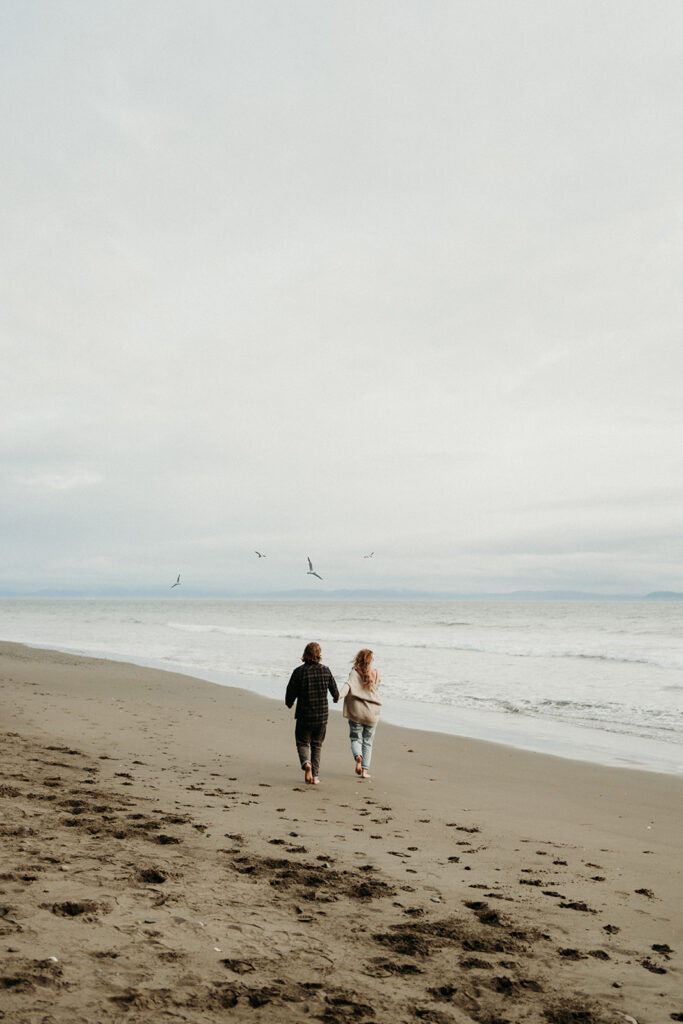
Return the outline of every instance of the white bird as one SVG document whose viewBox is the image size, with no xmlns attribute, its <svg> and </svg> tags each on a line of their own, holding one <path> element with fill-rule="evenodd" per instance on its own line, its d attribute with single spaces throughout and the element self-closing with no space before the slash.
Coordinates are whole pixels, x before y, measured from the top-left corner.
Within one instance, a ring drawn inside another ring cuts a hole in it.
<svg viewBox="0 0 683 1024">
<path fill-rule="evenodd" d="M 171 585 L 170 589 L 172 589 L 177 586 L 181 585 L 180 578 L 180 574 L 179 574 L 175 582 Z"/>
<path fill-rule="evenodd" d="M 372 558 L 374 555 L 374 551 L 362 557 L 366 558 Z"/>
<path fill-rule="evenodd" d="M 259 559 L 262 558 L 268 557 L 266 555 L 259 552 L 260 551 L 255 550 L 255 552 L 259 558 Z"/>
<path fill-rule="evenodd" d="M 313 570 L 313 566 L 311 560 L 309 556 L 307 556 L 309 568 L 307 575 L 312 575 L 316 577 L 322 581 L 323 578 L 316 572 Z"/>
</svg>

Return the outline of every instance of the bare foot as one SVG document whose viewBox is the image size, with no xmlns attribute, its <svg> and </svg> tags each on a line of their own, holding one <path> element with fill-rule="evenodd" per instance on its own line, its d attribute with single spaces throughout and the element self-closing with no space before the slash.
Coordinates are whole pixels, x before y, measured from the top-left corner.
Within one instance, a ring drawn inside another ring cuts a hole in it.
<svg viewBox="0 0 683 1024">
<path fill-rule="evenodd" d="M 357 775 L 362 775 L 362 755 L 356 755 L 355 760 L 355 771 Z"/>
<path fill-rule="evenodd" d="M 321 782 L 320 781 L 319 777 L 313 777 L 312 782 L 313 785 L 317 785 Z"/>
<path fill-rule="evenodd" d="M 368 779 L 371 778 L 370 772 L 365 769 L 362 769 L 361 777 L 364 779 Z"/>
<path fill-rule="evenodd" d="M 306 784 L 313 784 L 313 776 L 311 766 L 309 763 L 306 763 L 305 768 L 305 780 Z"/>
</svg>

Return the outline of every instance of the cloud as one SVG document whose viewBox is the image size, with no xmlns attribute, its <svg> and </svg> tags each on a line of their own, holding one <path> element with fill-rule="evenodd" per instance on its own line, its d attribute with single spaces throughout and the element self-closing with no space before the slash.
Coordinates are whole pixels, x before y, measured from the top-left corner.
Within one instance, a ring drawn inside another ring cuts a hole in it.
<svg viewBox="0 0 683 1024">
<path fill-rule="evenodd" d="M 11 578 L 39 586 L 43 578 L 139 586 L 183 563 L 198 585 L 253 585 L 249 552 L 263 544 L 283 556 L 268 565 L 268 590 L 288 586 L 310 544 L 341 581 L 358 579 L 352 552 L 383 548 L 369 581 L 465 589 L 556 578 L 628 588 L 651 567 L 653 589 L 675 573 L 662 559 L 683 504 L 674 483 L 681 475 L 681 250 L 679 4 L 581 3 L 550 10 L 546 3 L 452 3 L 414 4 L 316 3 L 228 5 L 124 2 L 110 7 L 40 2 L 6 11 L 0 104 L 8 188 L 0 201 L 3 237 L 0 331 L 3 347 L 1 468 L 6 486 L 0 526 L 12 545 Z"/>
<path fill-rule="evenodd" d="M 74 472 L 70 473 L 49 473 L 26 478 L 21 481 L 25 486 L 36 490 L 55 491 L 70 491 L 76 489 L 89 488 L 101 483 L 104 479 L 103 475 L 84 472 Z"/>
</svg>

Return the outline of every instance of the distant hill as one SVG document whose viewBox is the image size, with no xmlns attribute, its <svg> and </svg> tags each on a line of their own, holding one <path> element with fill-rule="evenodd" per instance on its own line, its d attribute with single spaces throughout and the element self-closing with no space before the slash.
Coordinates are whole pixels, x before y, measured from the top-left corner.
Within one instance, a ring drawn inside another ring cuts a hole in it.
<svg viewBox="0 0 683 1024">
<path fill-rule="evenodd" d="M 228 591 L 185 585 L 183 591 L 163 589 L 103 588 L 97 591 L 54 589 L 18 592 L 10 590 L 0 591 L 0 599 L 28 599 L 171 600 L 213 600 L 230 599 L 234 600 L 369 601 L 499 601 L 503 602 L 526 601 L 530 602 L 559 601 L 564 602 L 683 601 L 683 592 L 671 591 L 656 591 L 645 594 L 608 594 L 568 590 L 519 590 L 507 592 L 489 592 L 483 593 L 426 591 L 410 589 L 342 589 L 328 590 L 318 586 L 303 589 L 261 592 Z"/>
<path fill-rule="evenodd" d="M 590 592 L 566 590 L 545 591 L 522 590 L 507 592 L 489 592 L 485 593 L 379 589 L 371 590 L 325 590 L 321 588 L 311 588 L 255 594 L 231 595 L 236 597 L 272 600 L 354 600 L 358 601 L 391 600 L 440 600 L 463 601 L 590 601 L 594 602 L 613 601 L 638 601 L 651 600 L 668 601 L 683 600 L 683 593 L 671 591 L 653 592 L 649 594 L 605 594 Z"/>
</svg>

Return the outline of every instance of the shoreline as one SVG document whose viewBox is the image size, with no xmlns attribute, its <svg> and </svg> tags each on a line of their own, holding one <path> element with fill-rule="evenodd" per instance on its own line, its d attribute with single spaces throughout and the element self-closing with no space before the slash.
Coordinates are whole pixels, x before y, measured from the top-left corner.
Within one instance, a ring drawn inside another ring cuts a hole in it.
<svg viewBox="0 0 683 1024">
<path fill-rule="evenodd" d="M 524 1020 L 526 1024 L 618 1024 L 628 1015 L 643 1024 L 681 1019 L 683 928 L 680 912 L 683 779 L 672 775 L 605 767 L 379 722 L 370 781 L 355 778 L 344 723 L 330 719 L 319 787 L 304 787 L 295 753 L 291 712 L 264 697 L 167 671 L 4 643 L 0 647 L 3 872 L 0 882 L 0 920 L 6 952 L 0 1010 L 19 1024 L 41 1019 L 76 1024 L 117 1014 L 142 1024 L 168 1013 L 192 1024 L 225 1017 L 291 1024 L 305 1019 L 384 1024 L 423 1019 L 440 1024 Z"/>
<path fill-rule="evenodd" d="M 593 729 L 550 718 L 533 717 L 519 713 L 513 715 L 429 702 L 385 699 L 383 710 L 384 720 L 398 728 L 417 728 L 426 732 L 495 744 L 523 752 L 563 758 L 588 764 L 679 776 L 683 776 L 683 754 L 680 745 L 630 734 Z M 99 652 L 86 654 L 76 648 L 62 647 L 47 648 L 37 644 L 25 643 L 26 648 L 41 651 L 54 651 L 75 656 L 135 665 L 140 668 L 180 674 L 222 687 L 240 689 L 279 703 L 284 699 L 284 682 L 268 683 L 260 677 L 247 680 L 238 673 L 210 672 L 194 675 L 191 666 L 180 665 L 175 667 L 153 659 L 132 659 L 128 656 Z"/>
</svg>

